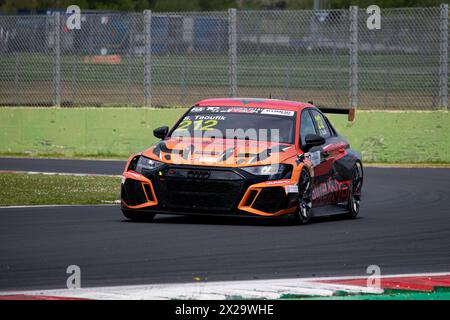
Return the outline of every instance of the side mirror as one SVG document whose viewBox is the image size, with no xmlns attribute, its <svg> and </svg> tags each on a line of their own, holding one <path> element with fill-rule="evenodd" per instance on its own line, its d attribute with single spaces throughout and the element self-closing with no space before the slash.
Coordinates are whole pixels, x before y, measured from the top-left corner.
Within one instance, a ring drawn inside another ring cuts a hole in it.
<svg viewBox="0 0 450 320">
<path fill-rule="evenodd" d="M 308 152 L 311 148 L 315 146 L 319 146 L 325 144 L 325 139 L 322 137 L 318 135 L 314 134 L 307 134 L 305 138 L 305 143 L 303 147 L 302 148 L 304 152 Z"/>
<path fill-rule="evenodd" d="M 158 128 L 157 128 L 153 130 L 153 132 L 154 136 L 160 139 L 164 139 L 167 135 L 169 131 L 169 127 L 165 126 L 163 126 Z"/>
</svg>

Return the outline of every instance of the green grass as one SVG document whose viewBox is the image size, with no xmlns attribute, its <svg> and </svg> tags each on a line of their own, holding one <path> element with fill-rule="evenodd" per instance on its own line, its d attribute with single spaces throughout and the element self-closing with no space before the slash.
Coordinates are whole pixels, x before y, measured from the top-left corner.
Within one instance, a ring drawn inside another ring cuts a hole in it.
<svg viewBox="0 0 450 320">
<path fill-rule="evenodd" d="M 64 157 L 117 158 L 126 159 L 131 153 L 141 151 L 157 141 L 152 134 L 154 128 L 166 124 L 171 126 L 186 109 L 107 108 L 50 108 L 46 109 L 32 108 L 0 108 L 0 155 Z M 445 112 L 357 112 L 355 123 L 349 124 L 345 115 L 330 115 L 331 120 L 339 131 L 350 143 L 353 148 L 361 152 L 366 163 L 381 163 L 450 164 L 450 114 Z"/>
<path fill-rule="evenodd" d="M 444 287 L 440 287 L 431 292 L 427 292 L 404 290 L 386 289 L 383 294 L 353 294 L 337 295 L 330 297 L 322 297 L 290 296 L 286 296 L 282 298 L 286 299 L 290 299 L 315 300 L 450 300 L 450 292 L 449 288 Z"/>
<path fill-rule="evenodd" d="M 134 108 L 66 109 L 6 108 L 0 108 L 0 154 L 7 155 L 18 155 L 64 157 L 125 158 L 132 153 L 140 151 L 148 147 L 156 141 L 152 132 L 154 128 L 165 124 L 173 124 L 184 111 L 183 109 L 140 109 Z"/>
<path fill-rule="evenodd" d="M 67 204 L 104 204 L 111 203 L 120 198 L 120 177 L 98 176 L 94 177 L 90 176 L 47 175 L 37 174 L 1 173 L 0 176 L 0 206 L 23 205 Z"/>
<path fill-rule="evenodd" d="M 349 124 L 344 117 L 335 115 L 329 117 L 338 130 L 350 143 L 352 147 L 362 153 L 364 161 L 378 163 L 450 163 L 450 114 L 442 112 L 397 112 L 393 113 L 385 112 L 359 112 L 356 116 L 356 120 L 353 124 Z"/>
</svg>

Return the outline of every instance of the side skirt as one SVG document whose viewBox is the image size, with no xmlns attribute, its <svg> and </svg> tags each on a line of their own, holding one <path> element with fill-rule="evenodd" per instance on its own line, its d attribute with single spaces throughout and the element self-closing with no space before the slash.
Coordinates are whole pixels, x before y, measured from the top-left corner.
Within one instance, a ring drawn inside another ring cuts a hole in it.
<svg viewBox="0 0 450 320">
<path fill-rule="evenodd" d="M 312 212 L 312 216 L 315 217 L 321 217 L 339 215 L 348 213 L 348 211 L 345 205 L 327 205 L 323 206 L 317 207 L 315 209 L 313 206 Z"/>
</svg>

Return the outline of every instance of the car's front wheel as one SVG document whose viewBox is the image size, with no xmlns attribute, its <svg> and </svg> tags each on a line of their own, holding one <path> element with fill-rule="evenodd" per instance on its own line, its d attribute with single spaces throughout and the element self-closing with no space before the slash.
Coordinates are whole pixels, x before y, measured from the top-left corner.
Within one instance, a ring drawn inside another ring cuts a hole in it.
<svg viewBox="0 0 450 320">
<path fill-rule="evenodd" d="M 128 219 L 133 221 L 148 222 L 152 221 L 155 216 L 156 215 L 151 213 L 145 212 L 139 212 L 123 209 L 122 208 L 122 212 L 124 216 Z"/>
<path fill-rule="evenodd" d="M 295 217 L 296 222 L 300 224 L 304 224 L 308 223 L 311 217 L 312 211 L 312 181 L 310 173 L 307 169 L 303 169 L 301 173 L 300 179 L 298 185 L 299 198 L 298 203 L 298 209 L 294 217 Z"/>
</svg>

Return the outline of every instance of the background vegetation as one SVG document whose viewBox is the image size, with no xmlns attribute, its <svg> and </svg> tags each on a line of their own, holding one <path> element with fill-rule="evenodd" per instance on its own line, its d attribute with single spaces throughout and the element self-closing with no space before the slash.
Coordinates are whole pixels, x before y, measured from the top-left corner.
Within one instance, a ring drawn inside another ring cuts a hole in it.
<svg viewBox="0 0 450 320">
<path fill-rule="evenodd" d="M 200 11 L 223 10 L 232 7 L 242 9 L 312 9 L 314 0 L 0 0 L 0 11 L 14 11 L 18 9 L 33 10 L 43 10 L 55 8 L 66 8 L 72 4 L 78 4 L 82 9 L 103 10 L 136 11 L 141 11 L 145 9 L 150 9 L 156 11 Z M 378 5 L 383 8 L 388 7 L 437 6 L 442 3 L 448 3 L 449 0 L 320 0 L 320 7 L 329 9 L 334 8 L 346 8 L 352 5 L 357 5 L 363 8 L 373 4 Z"/>
</svg>

